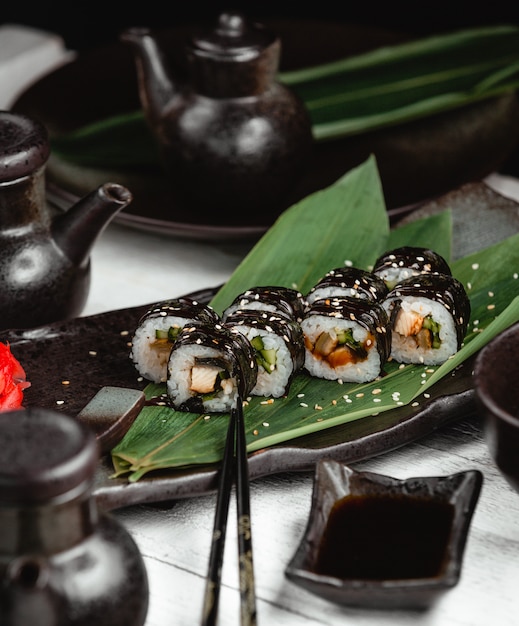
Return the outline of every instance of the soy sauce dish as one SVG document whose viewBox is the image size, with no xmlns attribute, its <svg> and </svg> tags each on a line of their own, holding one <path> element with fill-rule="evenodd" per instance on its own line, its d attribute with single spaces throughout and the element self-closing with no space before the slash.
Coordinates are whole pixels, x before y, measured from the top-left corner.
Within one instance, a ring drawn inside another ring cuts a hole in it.
<svg viewBox="0 0 519 626">
<path fill-rule="evenodd" d="M 410 478 L 403 480 L 370 472 L 355 471 L 336 461 L 322 460 L 316 466 L 310 515 L 304 535 L 284 574 L 290 581 L 330 601 L 345 605 L 375 608 L 426 608 L 443 592 L 455 586 L 460 578 L 462 559 L 471 521 L 484 478 L 481 472 L 473 470 L 446 476 Z"/>
</svg>

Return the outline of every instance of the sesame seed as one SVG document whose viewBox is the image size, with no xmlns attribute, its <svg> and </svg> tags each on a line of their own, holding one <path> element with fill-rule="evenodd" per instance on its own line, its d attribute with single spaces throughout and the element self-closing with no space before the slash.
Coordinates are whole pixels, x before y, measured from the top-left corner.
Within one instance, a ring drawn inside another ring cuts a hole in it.
<svg viewBox="0 0 519 626">
<path fill-rule="evenodd" d="M 64 400 L 57 400 L 56 403 L 58 405 L 62 405 L 64 404 Z"/>
<path fill-rule="evenodd" d="M 300 405 L 301 407 L 306 408 L 308 407 L 308 404 L 301 402 Z"/>
<path fill-rule="evenodd" d="M 373 396 L 374 395 L 377 395 L 381 393 L 382 393 L 382 389 L 381 388 L 377 388 L 372 391 Z"/>
<path fill-rule="evenodd" d="M 89 355 L 92 356 L 96 356 L 97 354 L 97 352 L 95 351 L 89 351 Z"/>
<path fill-rule="evenodd" d="M 488 310 L 492 310 L 495 309 L 495 304 L 489 304 L 487 307 Z"/>
<path fill-rule="evenodd" d="M 70 383 L 70 381 L 68 380 L 63 380 L 61 384 L 64 385 L 69 385 Z"/>
<path fill-rule="evenodd" d="M 315 404 L 314 407 L 315 410 L 322 410 L 322 406 L 318 405 L 320 404 Z"/>
<path fill-rule="evenodd" d="M 473 270 L 475 270 L 479 269 L 479 264 L 477 263 L 473 263 L 471 267 L 472 267 Z"/>
<path fill-rule="evenodd" d="M 259 431 L 256 429 L 253 430 L 253 435 L 256 436 L 259 434 Z"/>
<path fill-rule="evenodd" d="M 129 335 L 129 331 L 125 330 L 124 330 L 120 332 L 120 335 L 123 336 L 127 336 Z"/>
</svg>

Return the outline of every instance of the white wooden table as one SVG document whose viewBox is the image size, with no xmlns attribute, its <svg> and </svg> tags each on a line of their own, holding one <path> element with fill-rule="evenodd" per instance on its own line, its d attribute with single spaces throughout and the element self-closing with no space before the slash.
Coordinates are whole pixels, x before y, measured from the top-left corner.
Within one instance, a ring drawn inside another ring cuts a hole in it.
<svg viewBox="0 0 519 626">
<path fill-rule="evenodd" d="M 326 602 L 291 583 L 284 577 L 284 571 L 304 532 L 310 507 L 313 477 L 311 473 L 286 474 L 259 479 L 251 484 L 251 507 L 259 624 L 273 626 L 489 626 L 516 626 L 519 622 L 519 495 L 512 491 L 493 465 L 481 436 L 479 419 L 474 416 L 415 443 L 358 464 L 356 467 L 403 478 L 422 475 L 442 475 L 470 469 L 480 469 L 484 475 L 484 483 L 467 542 L 460 583 L 426 612 L 384 611 L 345 608 Z M 247 251 L 247 246 L 200 243 L 135 231 L 112 223 L 99 238 L 92 253 L 92 286 L 84 315 L 143 304 L 217 285 L 226 280 Z M 213 494 L 154 505 L 138 505 L 112 513 L 130 530 L 144 557 L 150 584 L 150 604 L 146 626 L 192 626 L 200 622 L 216 498 Z M 236 626 L 239 622 L 239 604 L 235 509 L 232 499 L 224 564 L 219 625 Z M 519 181 L 492 175 L 488 181 L 503 193 L 519 198 Z M 9 81 L 14 74 L 7 69 L 0 76 L 4 98 L 9 94 Z M 48 66 L 62 62 L 63 56 L 55 52 L 54 42 L 48 52 Z M 12 88 L 19 91 L 18 72 L 16 78 Z M 3 68 L 11 61 L 6 55 Z"/>
</svg>

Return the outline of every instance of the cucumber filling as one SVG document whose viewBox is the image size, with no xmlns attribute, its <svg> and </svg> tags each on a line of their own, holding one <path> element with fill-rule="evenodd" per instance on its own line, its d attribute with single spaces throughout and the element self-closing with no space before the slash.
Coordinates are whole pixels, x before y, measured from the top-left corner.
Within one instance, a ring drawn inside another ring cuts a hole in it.
<svg viewBox="0 0 519 626">
<path fill-rule="evenodd" d="M 269 374 L 275 370 L 277 357 L 276 356 L 276 350 L 273 348 L 269 349 L 265 348 L 263 340 L 260 335 L 257 335 L 250 341 L 255 351 L 256 359 L 259 367 Z"/>
<path fill-rule="evenodd" d="M 172 326 L 167 329 L 156 329 L 155 334 L 155 339 L 160 342 L 161 341 L 167 341 L 173 344 L 181 330 L 181 326 Z"/>
</svg>

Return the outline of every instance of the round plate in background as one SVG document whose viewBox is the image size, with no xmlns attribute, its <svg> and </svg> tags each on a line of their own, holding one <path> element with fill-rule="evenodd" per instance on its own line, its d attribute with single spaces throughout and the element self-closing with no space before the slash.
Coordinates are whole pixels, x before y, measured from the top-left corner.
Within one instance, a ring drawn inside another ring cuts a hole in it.
<svg viewBox="0 0 519 626">
<path fill-rule="evenodd" d="M 397 217 L 417 204 L 446 192 L 466 182 L 480 179 L 498 168 L 513 152 L 519 143 L 519 103 L 514 93 L 404 124 L 338 140 L 318 142 L 308 167 L 287 202 L 287 206 L 313 192 L 328 186 L 372 154 L 376 156 L 389 214 Z M 135 200 L 114 219 L 134 228 L 195 239 L 247 239 L 259 237 L 273 222 L 278 215 L 250 214 L 245 210 L 227 223 L 222 223 L 216 206 L 207 207 L 207 211 L 196 213 L 177 201 L 172 187 L 159 166 L 148 171 L 125 169 L 112 170 L 74 165 L 52 154 L 46 169 L 50 200 L 64 208 L 106 181 L 120 182 L 131 190 Z M 46 125 L 52 138 L 105 118 L 140 109 L 135 64 L 131 49 L 118 42 L 81 53 L 76 59 L 45 76 L 27 89 L 12 106 L 13 110 L 38 118 Z M 277 20 L 266 23 L 279 34 L 282 42 L 281 70 L 285 71 L 331 61 L 409 39 L 410 35 L 346 23 L 318 22 L 307 20 Z M 185 25 L 157 32 L 175 79 L 185 80 L 184 44 L 195 27 Z"/>
</svg>

